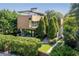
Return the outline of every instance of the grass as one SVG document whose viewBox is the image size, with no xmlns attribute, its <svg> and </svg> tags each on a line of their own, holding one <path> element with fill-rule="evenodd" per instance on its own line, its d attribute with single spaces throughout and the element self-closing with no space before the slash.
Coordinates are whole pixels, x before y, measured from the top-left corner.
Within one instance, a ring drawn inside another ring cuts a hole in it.
<svg viewBox="0 0 79 59">
<path fill-rule="evenodd" d="M 51 48 L 51 45 L 47 44 L 43 44 L 38 50 L 39 51 L 45 53 Z"/>
</svg>

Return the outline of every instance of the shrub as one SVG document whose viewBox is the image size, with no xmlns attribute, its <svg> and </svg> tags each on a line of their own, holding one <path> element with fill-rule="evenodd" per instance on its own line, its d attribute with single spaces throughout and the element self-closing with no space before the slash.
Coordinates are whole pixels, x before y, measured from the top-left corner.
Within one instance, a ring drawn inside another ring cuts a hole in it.
<svg viewBox="0 0 79 59">
<path fill-rule="evenodd" d="M 13 36 L 9 35 L 8 36 L 6 35 L 0 35 L 0 51 L 4 51 L 8 49 L 9 51 L 9 48 L 12 42 L 11 43 L 11 39 L 13 39 Z"/>
<path fill-rule="evenodd" d="M 24 37 L 17 37 L 9 35 L 0 35 L 0 51 L 4 51 L 7 50 L 11 52 L 12 53 L 20 55 L 37 55 L 38 53 L 38 48 L 39 48 L 41 44 L 40 40 L 36 38 Z"/>
<path fill-rule="evenodd" d="M 78 56 L 79 54 L 79 52 L 66 45 L 62 46 L 54 48 L 50 54 L 50 55 L 55 56 Z"/>
</svg>

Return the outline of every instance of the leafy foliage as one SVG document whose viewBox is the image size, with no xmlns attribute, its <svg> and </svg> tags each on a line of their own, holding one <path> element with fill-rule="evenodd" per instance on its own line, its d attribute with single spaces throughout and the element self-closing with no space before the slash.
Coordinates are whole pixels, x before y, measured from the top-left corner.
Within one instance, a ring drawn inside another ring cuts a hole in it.
<svg viewBox="0 0 79 59">
<path fill-rule="evenodd" d="M 57 31 L 55 23 L 55 20 L 53 16 L 49 21 L 48 33 L 48 37 L 50 38 L 54 38 L 56 35 Z"/>
<path fill-rule="evenodd" d="M 44 16 L 44 20 L 46 29 L 46 35 L 48 32 L 48 23 L 49 25 L 48 20 L 47 16 Z"/>
<path fill-rule="evenodd" d="M 43 38 L 46 34 L 49 38 L 54 38 L 59 30 L 60 26 L 61 28 L 60 22 L 62 15 L 62 14 L 53 10 L 45 12 L 48 14 L 45 16 L 44 15 L 44 19 L 43 17 L 39 23 L 39 25 L 36 31 L 36 32 L 38 36 L 39 37 Z M 60 17 L 60 15 L 61 15 L 61 16 Z M 41 23 L 41 21 L 42 21 L 42 22 Z"/>
<path fill-rule="evenodd" d="M 61 19 L 63 16 L 61 13 L 53 10 L 45 12 L 47 13 L 48 23 L 49 24 L 48 27 L 48 37 L 53 39 L 56 35 L 58 31 L 59 32 L 60 31 L 61 23 Z M 53 22 L 51 20 L 52 18 Z M 51 24 L 52 24 L 52 25 L 51 26 Z M 54 30 L 53 31 L 53 29 L 54 29 Z M 50 34 L 49 35 L 49 33 L 50 33 Z M 52 36 L 52 37 L 51 38 L 51 36 Z"/>
<path fill-rule="evenodd" d="M 17 19 L 16 21 L 17 17 L 17 13 L 15 11 L 11 11 L 7 10 L 3 9 L 5 10 L 0 10 L 0 32 L 2 32 L 4 34 L 9 34 L 17 32 L 16 31 L 16 25 Z"/>
<path fill-rule="evenodd" d="M 0 33 L 0 51 L 8 51 L 15 54 L 20 55 L 25 55 L 23 56 L 28 55 L 33 55 L 31 56 L 36 55 L 38 54 L 38 49 L 41 45 L 41 44 L 40 40 L 36 38 L 24 37 L 17 37 L 9 35 L 1 35 Z"/>
<path fill-rule="evenodd" d="M 45 23 L 43 18 L 41 18 L 39 22 L 38 28 L 36 30 L 37 37 L 42 38 L 43 38 L 46 33 L 46 28 Z"/>
<path fill-rule="evenodd" d="M 65 20 L 64 23 L 64 37 L 65 41 L 69 46 L 73 47 L 73 48 L 77 46 L 76 42 L 77 44 L 77 41 L 79 41 L 78 37 L 79 33 L 78 35 L 79 25 L 79 14 L 78 9 L 79 11 L 79 5 L 78 7 L 79 4 L 71 4 L 71 9 L 69 13 L 68 13 L 64 19 Z M 72 42 L 73 42 L 73 43 L 72 44 Z"/>
<path fill-rule="evenodd" d="M 79 54 L 79 52 L 66 45 L 62 46 L 59 46 L 53 49 L 51 53 L 49 54 L 52 56 L 78 56 Z"/>
</svg>

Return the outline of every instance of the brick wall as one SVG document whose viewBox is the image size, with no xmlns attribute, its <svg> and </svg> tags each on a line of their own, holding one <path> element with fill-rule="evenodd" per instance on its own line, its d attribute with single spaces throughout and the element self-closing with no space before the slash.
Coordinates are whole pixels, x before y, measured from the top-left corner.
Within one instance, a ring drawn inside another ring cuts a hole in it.
<svg viewBox="0 0 79 59">
<path fill-rule="evenodd" d="M 29 28 L 29 16 L 21 15 L 19 17 L 18 15 L 17 24 L 17 28 L 19 29 L 22 28 L 20 29 L 25 29 Z"/>
<path fill-rule="evenodd" d="M 28 19 L 31 19 L 31 21 L 40 21 L 41 17 L 42 17 L 44 16 L 37 15 L 33 15 L 32 17 L 29 15 L 19 15 L 17 19 L 17 28 L 20 29 L 27 29 L 31 28 L 32 23 L 28 21 L 30 20 Z"/>
</svg>

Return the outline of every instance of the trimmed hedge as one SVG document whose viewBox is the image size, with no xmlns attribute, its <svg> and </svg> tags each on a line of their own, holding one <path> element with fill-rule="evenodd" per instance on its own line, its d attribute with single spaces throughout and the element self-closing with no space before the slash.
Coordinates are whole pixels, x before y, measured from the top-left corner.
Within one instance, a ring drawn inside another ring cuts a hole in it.
<svg viewBox="0 0 79 59">
<path fill-rule="evenodd" d="M 41 43 L 39 39 L 30 37 L 17 37 L 9 35 L 1 35 L 0 33 L 0 51 L 8 51 L 15 54 L 19 55 L 23 55 L 23 56 L 27 55 L 31 55 L 31 56 L 39 54 L 38 53 L 38 49 L 41 45 Z"/>
</svg>

